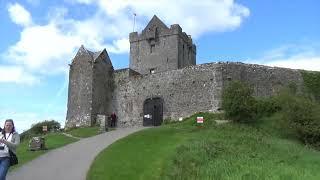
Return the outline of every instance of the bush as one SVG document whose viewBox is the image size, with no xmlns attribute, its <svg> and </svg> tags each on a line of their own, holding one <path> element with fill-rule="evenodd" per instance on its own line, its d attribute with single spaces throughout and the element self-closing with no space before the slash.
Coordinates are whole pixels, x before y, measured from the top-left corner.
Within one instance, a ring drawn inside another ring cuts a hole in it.
<svg viewBox="0 0 320 180">
<path fill-rule="evenodd" d="M 53 130 L 54 131 L 59 130 L 61 126 L 59 122 L 52 120 L 50 121 L 46 120 L 42 122 L 40 122 L 38 123 L 33 125 L 30 130 L 35 134 L 42 134 L 43 132 L 43 126 L 47 126 L 47 130 L 49 131 Z"/>
<path fill-rule="evenodd" d="M 32 127 L 28 130 L 22 133 L 21 134 L 20 136 L 21 140 L 28 139 L 28 138 L 42 134 L 43 134 L 43 126 L 47 126 L 47 130 L 50 131 L 55 131 L 59 130 L 61 126 L 60 123 L 54 120 L 49 120 L 51 121 L 46 120 L 41 122 L 40 122 L 36 124 L 32 125 Z"/>
<path fill-rule="evenodd" d="M 288 126 L 283 128 L 290 128 L 295 132 L 295 136 L 299 138 L 303 143 L 311 145 L 320 148 L 320 106 L 316 102 L 309 98 L 305 95 L 298 95 L 293 91 L 289 88 L 285 88 L 280 91 L 279 95 L 274 98 L 281 107 L 281 113 L 283 114 L 283 118 L 286 123 L 283 123 Z"/>
<path fill-rule="evenodd" d="M 20 140 L 23 141 L 27 139 L 29 139 L 34 136 L 36 135 L 34 134 L 33 134 L 28 130 L 26 131 L 24 131 L 24 132 L 20 134 Z"/>
<path fill-rule="evenodd" d="M 288 101 L 283 104 L 283 111 L 286 119 L 289 123 L 290 127 L 296 131 L 298 138 L 306 144 L 308 144 L 318 148 L 320 148 L 320 106 L 311 100 L 304 97 L 294 96 L 290 96 L 292 97 L 285 99 Z"/>
<path fill-rule="evenodd" d="M 314 72 L 306 71 L 302 71 L 302 74 L 301 72 L 304 81 L 304 85 L 307 89 L 309 93 L 311 93 L 314 98 L 319 102 L 320 102 L 320 72 Z"/>
<path fill-rule="evenodd" d="M 280 111 L 281 109 L 281 105 L 277 100 L 275 97 L 271 97 L 267 98 L 260 98 L 256 100 L 256 104 L 255 106 L 256 110 L 256 114 L 257 118 L 266 117 L 273 115 L 275 113 Z"/>
<path fill-rule="evenodd" d="M 228 118 L 234 121 L 235 122 L 251 122 L 255 119 L 256 115 L 256 101 L 252 95 L 253 91 L 247 84 L 237 81 L 232 81 L 228 87 L 223 91 L 222 100 L 222 108 L 224 109 L 226 118 Z"/>
</svg>

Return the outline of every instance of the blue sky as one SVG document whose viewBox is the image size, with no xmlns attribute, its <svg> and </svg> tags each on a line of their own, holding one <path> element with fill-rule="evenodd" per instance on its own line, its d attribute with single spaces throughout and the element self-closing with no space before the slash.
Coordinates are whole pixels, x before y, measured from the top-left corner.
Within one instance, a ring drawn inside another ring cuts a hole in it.
<svg viewBox="0 0 320 180">
<path fill-rule="evenodd" d="M 197 64 L 221 61 L 236 61 L 274 66 L 320 71 L 320 1 L 314 0 L 280 0 L 257 1 L 247 0 L 204 0 L 200 1 L 188 0 L 159 0 L 155 1 L 139 0 L 61 0 L 54 1 L 36 0 L 7 1 L 0 0 L 0 100 L 0 123 L 9 118 L 13 118 L 19 132 L 28 129 L 32 124 L 48 119 L 54 119 L 64 125 L 66 113 L 68 78 L 68 66 L 81 44 L 93 51 L 98 51 L 106 48 L 110 56 L 115 69 L 126 68 L 129 63 L 129 50 L 128 35 L 132 30 L 141 31 L 155 13 L 166 25 L 180 24 L 184 31 L 192 36 L 197 48 Z M 133 13 L 137 13 L 135 27 L 133 27 Z"/>
</svg>

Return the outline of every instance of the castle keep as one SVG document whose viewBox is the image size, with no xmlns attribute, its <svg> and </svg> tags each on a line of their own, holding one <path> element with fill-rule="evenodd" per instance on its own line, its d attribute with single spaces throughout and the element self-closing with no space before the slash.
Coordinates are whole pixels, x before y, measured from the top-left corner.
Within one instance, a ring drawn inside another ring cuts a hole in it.
<svg viewBox="0 0 320 180">
<path fill-rule="evenodd" d="M 84 126 L 90 126 L 96 123 L 98 117 L 108 117 L 113 111 L 118 115 L 118 127 L 143 126 L 153 126 L 160 125 L 164 119 L 176 119 L 187 116 L 200 111 L 209 111 L 214 112 L 219 109 L 221 102 L 221 94 L 224 87 L 232 80 L 245 81 L 254 87 L 254 96 L 270 96 L 281 87 L 291 82 L 296 83 L 299 87 L 303 82 L 302 77 L 299 70 L 295 70 L 283 68 L 276 68 L 258 65 L 238 63 L 212 63 L 196 65 L 196 48 L 190 36 L 183 32 L 180 26 L 176 24 L 168 28 L 161 20 L 154 16 L 143 31 L 139 34 L 135 32 L 130 33 L 130 66 L 126 69 L 114 70 L 110 59 L 106 50 L 98 52 L 92 52 L 81 46 L 73 60 L 70 66 L 68 100 L 68 107 L 65 127 Z"/>
</svg>

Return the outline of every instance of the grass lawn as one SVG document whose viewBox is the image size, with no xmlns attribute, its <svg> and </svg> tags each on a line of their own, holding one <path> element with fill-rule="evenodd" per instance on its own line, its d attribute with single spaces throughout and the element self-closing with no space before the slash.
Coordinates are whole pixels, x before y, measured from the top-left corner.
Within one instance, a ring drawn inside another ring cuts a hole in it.
<svg viewBox="0 0 320 180">
<path fill-rule="evenodd" d="M 174 151 L 177 145 L 183 138 L 180 137 L 175 129 L 165 128 L 156 128 L 152 129 L 148 129 L 138 133 L 136 133 L 113 144 L 103 152 L 98 155 L 91 169 L 88 177 L 95 180 L 102 179 L 121 179 L 125 178 L 130 179 L 157 179 L 160 177 L 158 172 L 170 158 L 170 154 L 174 155 Z M 165 134 L 165 138 L 161 136 Z M 108 173 L 113 171 L 113 173 Z"/>
<path fill-rule="evenodd" d="M 76 128 L 68 130 L 67 133 L 72 135 L 73 136 L 83 138 L 94 136 L 99 134 L 100 133 L 99 131 L 99 127 L 78 127 L 80 128 Z"/>
<path fill-rule="evenodd" d="M 216 125 L 213 120 L 221 118 L 211 114 L 206 113 L 199 116 L 205 116 L 205 125 L 201 128 L 197 127 L 195 123 L 195 115 L 180 123 L 169 124 L 156 128 L 148 129 L 134 134 L 120 140 L 110 146 L 99 154 L 92 165 L 86 179 L 92 180 L 117 179 L 143 180 L 156 179 L 175 179 L 179 180 L 192 179 L 288 179 L 308 179 L 315 180 L 320 179 L 320 152 L 306 147 L 294 140 L 286 139 L 278 135 L 264 129 L 247 125 L 231 124 Z"/>
<path fill-rule="evenodd" d="M 45 136 L 45 144 L 48 149 L 48 150 L 33 151 L 29 151 L 28 144 L 29 144 L 29 140 L 25 140 L 18 146 L 17 153 L 19 164 L 10 168 L 11 170 L 16 168 L 28 162 L 45 153 L 49 151 L 50 150 L 61 147 L 73 142 L 77 141 L 77 139 L 71 138 L 64 135 L 60 133 L 50 133 L 46 135 Z"/>
</svg>

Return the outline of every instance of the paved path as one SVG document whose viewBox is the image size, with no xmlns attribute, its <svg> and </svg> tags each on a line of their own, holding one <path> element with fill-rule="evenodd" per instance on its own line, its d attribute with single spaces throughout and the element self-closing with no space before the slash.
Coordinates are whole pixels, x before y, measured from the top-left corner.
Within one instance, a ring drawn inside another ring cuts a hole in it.
<svg viewBox="0 0 320 180">
<path fill-rule="evenodd" d="M 99 152 L 117 140 L 139 130 L 144 129 L 142 126 L 137 128 L 120 128 L 116 130 L 101 134 L 93 137 L 81 139 L 81 140 L 58 149 L 52 150 L 47 153 L 28 163 L 8 174 L 7 180 L 85 180 L 87 172 L 89 169 L 92 162 Z"/>
</svg>

